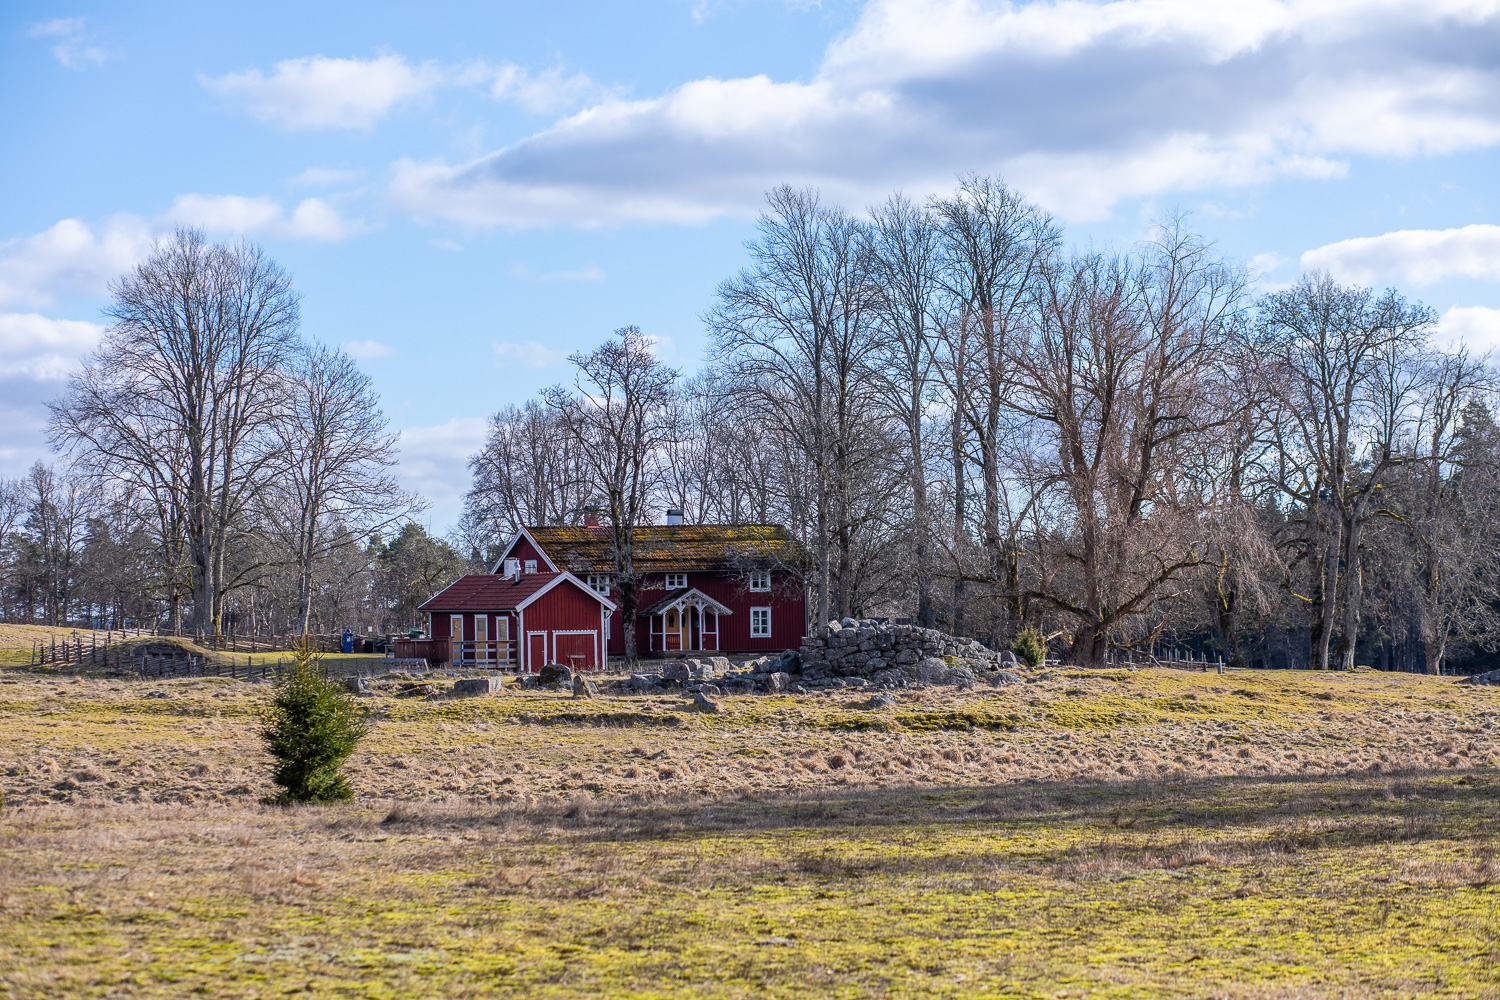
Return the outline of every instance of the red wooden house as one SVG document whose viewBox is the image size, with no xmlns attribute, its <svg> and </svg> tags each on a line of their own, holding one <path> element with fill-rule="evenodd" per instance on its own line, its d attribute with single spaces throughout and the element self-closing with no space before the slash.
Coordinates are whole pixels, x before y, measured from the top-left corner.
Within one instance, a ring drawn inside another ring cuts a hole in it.
<svg viewBox="0 0 1500 1000">
<path fill-rule="evenodd" d="M 687 525 L 677 511 L 668 511 L 668 524 L 639 527 L 635 532 L 634 561 L 638 591 L 637 620 L 623 624 L 615 614 L 604 619 L 608 654 L 624 654 L 624 627 L 636 628 L 638 652 L 651 653 L 687 651 L 772 652 L 799 645 L 806 630 L 806 592 L 801 569 L 805 560 L 801 548 L 786 529 L 776 525 Z M 614 574 L 613 533 L 607 526 L 523 527 L 504 547 L 494 572 L 516 571 L 523 580 L 534 574 L 563 572 L 574 575 L 613 607 L 620 602 Z"/>
<path fill-rule="evenodd" d="M 571 573 L 548 570 L 526 573 L 466 575 L 423 604 L 419 610 L 427 612 L 434 645 L 446 636 L 446 650 L 438 650 L 433 658 L 461 664 L 512 668 L 533 672 L 553 661 L 581 670 L 598 669 L 604 664 L 608 617 L 616 610 L 615 604 Z"/>
</svg>

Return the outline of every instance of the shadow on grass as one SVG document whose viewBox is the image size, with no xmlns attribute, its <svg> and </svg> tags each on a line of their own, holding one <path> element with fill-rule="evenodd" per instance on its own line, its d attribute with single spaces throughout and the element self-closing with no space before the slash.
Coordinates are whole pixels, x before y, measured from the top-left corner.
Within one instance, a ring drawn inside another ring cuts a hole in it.
<svg viewBox="0 0 1500 1000">
<path fill-rule="evenodd" d="M 957 834 L 993 832 L 1044 839 L 1059 832 L 1085 834 L 1088 842 L 1158 862 L 1165 847 L 1176 845 L 1175 859 L 1193 864 L 1190 844 L 1200 841 L 1216 856 L 1241 858 L 1441 840 L 1465 842 L 1492 852 L 1500 824 L 1500 772 L 1484 768 L 1325 776 L 1208 777 L 1195 780 L 1104 783 L 1036 782 L 1016 785 L 865 789 L 720 799 L 653 801 L 580 797 L 515 808 L 398 803 L 377 823 L 406 830 L 530 826 L 586 841 L 600 839 L 649 842 L 717 835 L 795 834 L 800 831 L 900 840 L 907 831 L 931 838 L 947 830 Z"/>
</svg>

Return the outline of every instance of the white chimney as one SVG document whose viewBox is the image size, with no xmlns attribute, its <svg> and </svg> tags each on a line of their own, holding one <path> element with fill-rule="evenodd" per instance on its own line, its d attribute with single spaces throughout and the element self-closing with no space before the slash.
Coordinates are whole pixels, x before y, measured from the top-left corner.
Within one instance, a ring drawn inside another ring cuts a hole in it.
<svg viewBox="0 0 1500 1000">
<path fill-rule="evenodd" d="M 520 559 L 508 558 L 504 560 L 504 568 L 503 577 L 507 579 L 514 579 L 519 577 L 520 573 Z"/>
<path fill-rule="evenodd" d="M 683 511 L 678 508 L 668 508 L 666 512 L 666 521 L 667 525 L 681 525 L 684 523 L 683 518 Z"/>
</svg>

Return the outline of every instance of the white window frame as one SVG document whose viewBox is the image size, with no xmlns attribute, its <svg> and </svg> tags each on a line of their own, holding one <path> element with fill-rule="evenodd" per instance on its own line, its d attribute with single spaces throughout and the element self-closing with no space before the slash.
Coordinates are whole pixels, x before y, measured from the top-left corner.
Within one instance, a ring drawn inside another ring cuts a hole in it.
<svg viewBox="0 0 1500 1000">
<path fill-rule="evenodd" d="M 750 638 L 770 638 L 772 634 L 772 626 L 771 607 L 753 607 L 749 608 Z M 763 613 L 763 622 L 758 622 L 757 618 L 762 616 L 758 613 Z"/>
<path fill-rule="evenodd" d="M 664 576 L 664 583 L 665 589 L 670 590 L 688 587 L 686 573 L 666 573 Z"/>
<path fill-rule="evenodd" d="M 771 588 L 771 572 L 768 568 L 763 570 L 751 570 L 749 574 L 749 582 L 748 589 L 752 592 L 769 592 Z"/>
<path fill-rule="evenodd" d="M 524 564 L 524 572 L 528 574 L 536 574 L 538 571 L 538 565 L 537 560 L 526 560 Z"/>
<path fill-rule="evenodd" d="M 589 587 L 597 593 L 608 596 L 614 585 L 614 579 L 612 575 L 604 574 L 588 575 L 587 582 Z"/>
</svg>

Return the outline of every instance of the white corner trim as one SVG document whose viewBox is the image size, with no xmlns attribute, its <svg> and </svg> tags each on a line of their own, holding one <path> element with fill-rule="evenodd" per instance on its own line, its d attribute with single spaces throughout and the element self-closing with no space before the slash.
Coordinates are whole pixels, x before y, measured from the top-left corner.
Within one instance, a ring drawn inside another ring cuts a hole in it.
<svg viewBox="0 0 1500 1000">
<path fill-rule="evenodd" d="M 616 610 L 617 606 L 607 598 L 597 593 L 578 577 L 567 571 L 559 572 L 553 580 L 521 601 L 516 606 L 517 610 L 522 610 L 551 590 L 560 585 L 565 581 L 571 583 L 612 612 Z"/>
<path fill-rule="evenodd" d="M 500 573 L 506 558 L 523 537 L 532 543 L 532 545 L 552 572 L 557 572 L 558 568 L 553 562 L 545 550 L 526 529 L 523 525 L 507 543 L 490 572 L 494 574 Z"/>
</svg>

